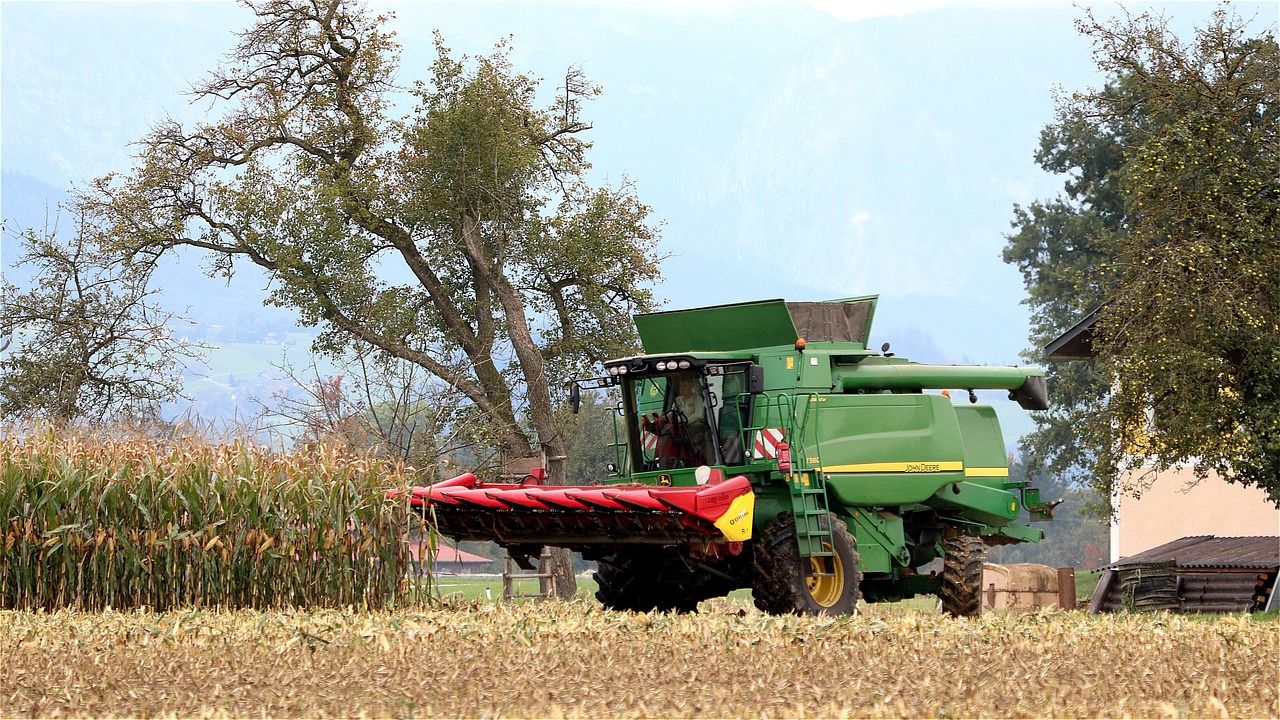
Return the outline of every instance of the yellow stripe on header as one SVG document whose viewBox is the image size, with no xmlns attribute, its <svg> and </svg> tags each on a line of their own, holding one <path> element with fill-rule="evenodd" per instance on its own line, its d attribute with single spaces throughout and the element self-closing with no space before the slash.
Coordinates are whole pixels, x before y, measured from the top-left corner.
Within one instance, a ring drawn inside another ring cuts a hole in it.
<svg viewBox="0 0 1280 720">
<path fill-rule="evenodd" d="M 965 477 L 989 478 L 1008 477 L 1009 472 L 1007 467 L 971 467 L 965 469 Z"/>
<path fill-rule="evenodd" d="M 925 473 L 955 471 L 960 471 L 964 469 L 962 461 L 914 461 L 910 462 L 888 462 L 825 466 L 821 470 L 828 473 Z"/>
</svg>

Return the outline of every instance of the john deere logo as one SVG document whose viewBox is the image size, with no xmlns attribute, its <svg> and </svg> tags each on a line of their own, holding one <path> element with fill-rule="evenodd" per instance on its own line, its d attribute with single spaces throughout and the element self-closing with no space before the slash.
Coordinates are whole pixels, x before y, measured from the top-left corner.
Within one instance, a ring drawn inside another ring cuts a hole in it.
<svg viewBox="0 0 1280 720">
<path fill-rule="evenodd" d="M 927 473 L 938 472 L 942 469 L 938 463 L 906 463 L 905 473 Z"/>
<path fill-rule="evenodd" d="M 658 476 L 658 484 L 662 486 L 671 486 L 671 476 L 668 474 L 662 474 Z"/>
</svg>

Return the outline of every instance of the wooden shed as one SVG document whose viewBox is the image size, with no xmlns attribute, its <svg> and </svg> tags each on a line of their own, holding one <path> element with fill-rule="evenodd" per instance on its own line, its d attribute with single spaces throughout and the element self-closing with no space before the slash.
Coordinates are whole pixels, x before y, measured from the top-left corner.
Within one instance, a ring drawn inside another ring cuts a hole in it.
<svg viewBox="0 0 1280 720">
<path fill-rule="evenodd" d="M 1176 590 L 1178 609 L 1185 612 L 1223 612 L 1260 611 L 1277 605 L 1277 575 L 1280 570 L 1280 536 L 1220 537 L 1208 535 L 1185 537 L 1120 560 L 1105 567 L 1090 604 L 1089 612 L 1108 612 L 1125 609 L 1126 604 L 1119 576 L 1129 568 L 1171 563 L 1176 570 Z"/>
</svg>

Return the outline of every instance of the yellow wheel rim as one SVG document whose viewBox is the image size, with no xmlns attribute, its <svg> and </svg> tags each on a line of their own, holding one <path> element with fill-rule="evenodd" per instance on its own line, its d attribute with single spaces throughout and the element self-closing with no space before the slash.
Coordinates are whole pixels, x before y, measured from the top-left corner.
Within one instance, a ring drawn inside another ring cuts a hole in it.
<svg viewBox="0 0 1280 720">
<path fill-rule="evenodd" d="M 839 554 L 834 554 L 831 558 L 831 574 L 820 574 L 825 572 L 823 558 L 813 557 L 809 558 L 811 574 L 806 578 L 807 588 L 813 600 L 820 606 L 824 608 L 830 608 L 837 604 L 843 594 L 845 583 L 845 575 Z"/>
</svg>

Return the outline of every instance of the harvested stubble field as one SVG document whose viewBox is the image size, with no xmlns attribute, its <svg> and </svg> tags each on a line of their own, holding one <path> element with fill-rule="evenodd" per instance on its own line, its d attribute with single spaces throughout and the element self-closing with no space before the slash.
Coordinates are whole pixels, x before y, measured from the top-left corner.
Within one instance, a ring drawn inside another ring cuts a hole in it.
<svg viewBox="0 0 1280 720">
<path fill-rule="evenodd" d="M 724 601 L 711 601 L 697 616 L 644 615 L 606 612 L 585 603 L 477 604 L 418 611 L 182 611 L 167 613 L 0 612 L 0 716 L 308 716 L 717 717 L 1122 716 L 1259 717 L 1279 714 L 1277 682 L 1280 624 L 1238 616 L 1210 619 L 1179 616 L 1087 616 L 1075 613 L 999 614 L 972 621 L 872 606 L 856 617 L 838 618 L 769 617 Z"/>
</svg>

